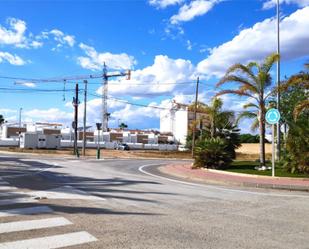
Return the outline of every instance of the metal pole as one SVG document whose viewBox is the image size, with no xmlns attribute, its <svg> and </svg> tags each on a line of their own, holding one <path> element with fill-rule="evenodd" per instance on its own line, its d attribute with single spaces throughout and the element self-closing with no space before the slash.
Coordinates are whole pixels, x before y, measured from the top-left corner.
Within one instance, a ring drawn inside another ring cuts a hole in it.
<svg viewBox="0 0 309 249">
<path fill-rule="evenodd" d="M 276 176 L 275 175 L 275 140 L 274 142 L 275 138 L 275 126 L 276 125 L 272 124 L 272 177 Z"/>
<path fill-rule="evenodd" d="M 197 117 L 196 118 L 197 114 L 197 105 L 198 99 L 199 83 L 199 77 L 197 78 L 196 91 L 195 102 L 194 115 L 194 119 L 192 127 L 192 150 L 191 154 L 192 152 L 192 157 L 194 157 L 195 140 L 196 121 Z"/>
<path fill-rule="evenodd" d="M 87 82 L 88 84 L 87 80 L 84 80 L 85 87 L 84 90 L 84 109 L 83 126 L 83 156 L 86 156 L 86 116 L 87 100 Z"/>
<path fill-rule="evenodd" d="M 18 144 L 20 148 L 20 142 L 21 128 L 21 118 L 22 108 L 20 108 L 19 111 L 19 141 Z"/>
<path fill-rule="evenodd" d="M 103 73 L 103 80 L 102 97 L 102 132 L 107 132 L 108 126 L 108 118 L 107 107 L 107 103 L 108 85 L 108 81 L 107 68 L 105 63 L 104 62 Z"/>
<path fill-rule="evenodd" d="M 279 90 L 280 82 L 280 62 L 281 58 L 280 51 L 280 5 L 279 0 L 277 0 L 277 53 L 279 56 L 279 58 L 277 62 L 277 87 Z M 278 161 L 280 158 L 280 149 L 281 145 L 280 132 L 280 120 L 277 124 L 277 140 L 276 157 Z M 277 108 L 279 112 L 280 110 L 280 92 L 278 89 L 277 94 Z"/>
<path fill-rule="evenodd" d="M 74 153 L 77 157 L 78 155 L 78 148 L 77 144 L 78 134 L 77 129 L 78 131 L 78 90 L 78 83 L 76 83 L 75 92 L 75 97 L 73 102 L 74 106 Z"/>
</svg>

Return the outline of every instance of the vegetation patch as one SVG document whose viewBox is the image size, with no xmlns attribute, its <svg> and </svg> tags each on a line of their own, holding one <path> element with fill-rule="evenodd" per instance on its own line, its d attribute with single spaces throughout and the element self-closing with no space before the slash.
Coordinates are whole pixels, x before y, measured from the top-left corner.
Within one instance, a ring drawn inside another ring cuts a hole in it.
<svg viewBox="0 0 309 249">
<path fill-rule="evenodd" d="M 230 164 L 230 166 L 224 171 L 227 171 L 237 173 L 242 173 L 247 174 L 258 175 L 271 176 L 272 173 L 271 170 L 261 171 L 255 169 L 255 167 L 259 166 L 259 162 L 255 161 L 235 161 Z M 275 172 L 276 176 L 279 177 L 289 177 L 304 178 L 308 178 L 309 180 L 309 174 L 301 173 L 292 173 L 283 168 L 278 165 L 276 165 Z M 266 166 L 271 166 L 271 163 L 268 161 L 266 161 Z"/>
</svg>

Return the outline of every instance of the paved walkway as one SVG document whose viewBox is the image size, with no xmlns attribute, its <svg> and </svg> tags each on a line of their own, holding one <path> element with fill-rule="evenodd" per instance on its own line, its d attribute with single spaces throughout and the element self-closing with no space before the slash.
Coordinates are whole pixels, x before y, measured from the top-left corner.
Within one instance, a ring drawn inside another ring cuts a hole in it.
<svg viewBox="0 0 309 249">
<path fill-rule="evenodd" d="M 298 178 L 276 177 L 265 176 L 251 175 L 242 174 L 223 171 L 202 169 L 192 169 L 190 164 L 171 164 L 166 166 L 160 167 L 161 172 L 183 178 L 204 182 L 209 183 L 216 183 L 232 185 L 252 187 L 261 188 L 284 189 L 302 191 L 309 191 L 309 178 Z"/>
</svg>

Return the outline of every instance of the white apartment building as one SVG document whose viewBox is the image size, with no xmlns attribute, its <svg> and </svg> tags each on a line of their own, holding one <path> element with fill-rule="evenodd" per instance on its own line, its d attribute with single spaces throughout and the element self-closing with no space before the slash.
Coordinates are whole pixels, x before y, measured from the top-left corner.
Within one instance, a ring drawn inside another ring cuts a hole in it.
<svg viewBox="0 0 309 249">
<path fill-rule="evenodd" d="M 172 133 L 176 141 L 181 144 L 186 144 L 186 138 L 188 134 L 190 126 L 194 119 L 194 113 L 188 110 L 188 105 L 177 103 L 174 101 L 171 108 L 161 111 L 160 116 L 160 133 Z M 206 114 L 197 112 L 197 120 L 196 129 L 200 129 L 205 127 L 208 122 L 208 118 Z"/>
</svg>

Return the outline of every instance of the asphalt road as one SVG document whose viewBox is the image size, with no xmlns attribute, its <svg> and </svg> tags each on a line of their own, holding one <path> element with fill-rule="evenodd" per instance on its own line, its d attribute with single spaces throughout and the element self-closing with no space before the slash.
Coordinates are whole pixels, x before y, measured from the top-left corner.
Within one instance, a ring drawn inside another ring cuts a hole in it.
<svg viewBox="0 0 309 249">
<path fill-rule="evenodd" d="M 282 248 L 309 249 L 309 197 L 308 193 L 249 189 L 197 184 L 190 182 L 185 182 L 163 175 L 158 176 L 157 165 L 167 162 L 160 160 L 79 160 L 10 155 L 5 157 L 0 156 L 0 248 L 53 248 L 70 246 L 66 248 L 206 248 Z"/>
</svg>

